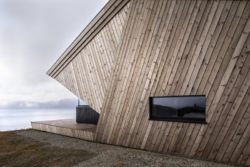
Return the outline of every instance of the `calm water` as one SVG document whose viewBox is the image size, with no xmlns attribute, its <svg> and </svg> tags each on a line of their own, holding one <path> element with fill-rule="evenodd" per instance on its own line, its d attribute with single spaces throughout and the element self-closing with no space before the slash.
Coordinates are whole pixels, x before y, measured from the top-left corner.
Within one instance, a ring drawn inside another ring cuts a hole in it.
<svg viewBox="0 0 250 167">
<path fill-rule="evenodd" d="M 33 121 L 53 120 L 62 119 L 75 119 L 75 109 L 16 109 L 17 110 L 13 109 L 9 110 L 0 110 L 0 131 L 15 130 L 19 129 L 30 128 L 31 126 L 30 122 Z"/>
</svg>

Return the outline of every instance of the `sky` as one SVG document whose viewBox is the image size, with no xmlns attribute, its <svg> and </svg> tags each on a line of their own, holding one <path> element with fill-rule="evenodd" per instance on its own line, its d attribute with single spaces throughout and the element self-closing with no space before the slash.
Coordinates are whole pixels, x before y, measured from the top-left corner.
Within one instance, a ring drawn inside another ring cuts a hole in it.
<svg viewBox="0 0 250 167">
<path fill-rule="evenodd" d="M 0 108 L 37 108 L 41 107 L 46 108 L 64 105 L 69 106 L 77 103 L 77 97 L 75 96 L 55 80 L 47 76 L 46 72 L 70 44 L 102 8 L 106 4 L 108 0 L 0 0 Z"/>
</svg>

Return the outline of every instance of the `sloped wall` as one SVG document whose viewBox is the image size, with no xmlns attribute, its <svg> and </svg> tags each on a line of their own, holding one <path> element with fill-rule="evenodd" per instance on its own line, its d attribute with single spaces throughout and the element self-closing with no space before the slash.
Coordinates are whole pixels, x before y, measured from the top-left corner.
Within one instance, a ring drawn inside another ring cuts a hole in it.
<svg viewBox="0 0 250 167">
<path fill-rule="evenodd" d="M 95 141 L 166 153 L 171 153 L 223 162 L 227 162 L 246 165 L 250 165 L 250 71 L 250 1 L 218 0 L 131 0 L 93 39 L 63 70 L 59 72 L 55 78 L 71 91 L 89 103 L 100 115 L 95 136 Z M 148 121 L 149 113 L 148 96 L 167 96 L 169 95 L 206 95 L 207 100 L 206 107 L 207 124 L 182 123 L 162 121 Z"/>
<path fill-rule="evenodd" d="M 117 57 L 115 69 L 98 125 L 96 140 L 101 142 L 161 152 L 174 153 L 193 157 L 225 162 L 244 164 L 250 164 L 250 123 L 249 95 L 250 75 L 249 71 L 250 61 L 250 1 L 198 1 L 188 0 L 184 1 L 172 0 L 168 1 L 162 0 L 131 0 L 131 10 L 128 22 Z M 162 96 L 163 95 L 206 95 L 207 100 L 206 105 L 207 124 L 180 123 L 161 121 L 148 121 L 149 116 L 148 96 Z"/>
<path fill-rule="evenodd" d="M 129 10 L 129 4 L 127 4 L 102 30 L 89 42 L 87 46 L 82 49 L 78 54 L 55 78 L 58 81 L 62 84 L 73 93 L 82 99 L 90 105 L 95 110 L 100 113 L 106 91 L 111 78 L 111 76 L 116 60 L 116 54 L 120 41 L 122 34 L 123 28 L 125 24 Z"/>
</svg>

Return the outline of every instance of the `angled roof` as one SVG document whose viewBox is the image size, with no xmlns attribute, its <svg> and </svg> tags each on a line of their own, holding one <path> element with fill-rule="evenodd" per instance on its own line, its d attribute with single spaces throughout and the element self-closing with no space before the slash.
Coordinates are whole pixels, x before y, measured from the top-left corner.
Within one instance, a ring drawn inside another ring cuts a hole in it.
<svg viewBox="0 0 250 167">
<path fill-rule="evenodd" d="M 93 38 L 116 14 L 130 1 L 128 0 L 110 0 L 102 9 L 93 19 L 78 36 L 69 46 L 61 55 L 58 59 L 47 72 L 47 74 L 53 77 L 57 76 L 64 67 L 84 48 Z"/>
</svg>

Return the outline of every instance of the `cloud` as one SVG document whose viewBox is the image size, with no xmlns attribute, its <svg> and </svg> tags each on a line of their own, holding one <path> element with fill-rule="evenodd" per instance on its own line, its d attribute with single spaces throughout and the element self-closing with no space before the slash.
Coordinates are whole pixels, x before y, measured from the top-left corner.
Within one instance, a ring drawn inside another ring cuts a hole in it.
<svg viewBox="0 0 250 167">
<path fill-rule="evenodd" d="M 0 105 L 0 109 L 62 109 L 75 108 L 77 105 L 77 100 L 75 99 L 60 99 L 62 100 L 54 101 L 43 102 L 25 101 L 15 101 L 4 105 Z"/>
<path fill-rule="evenodd" d="M 25 106 L 29 101 L 42 102 L 52 100 L 57 100 L 69 98 L 76 98 L 75 96 L 57 82 L 46 75 L 47 70 L 90 21 L 97 14 L 107 1 L 108 0 L 52 0 L 0 0 L 0 105 L 7 104 L 7 103 L 21 106 Z"/>
</svg>

